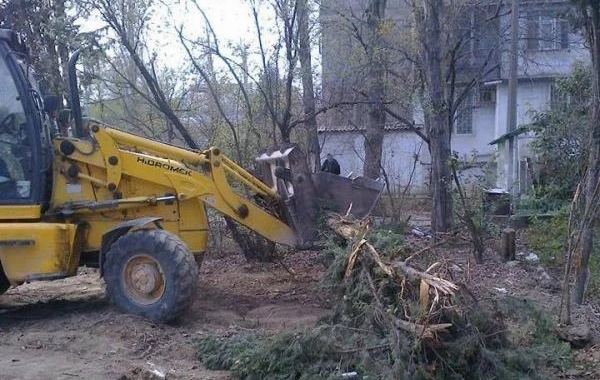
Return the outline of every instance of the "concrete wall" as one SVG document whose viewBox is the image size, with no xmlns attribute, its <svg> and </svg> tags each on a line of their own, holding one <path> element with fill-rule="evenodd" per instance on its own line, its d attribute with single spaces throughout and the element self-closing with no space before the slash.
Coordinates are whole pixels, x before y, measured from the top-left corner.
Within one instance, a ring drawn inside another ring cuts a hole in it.
<svg viewBox="0 0 600 380">
<path fill-rule="evenodd" d="M 495 123 L 495 108 L 493 106 L 475 107 L 472 109 L 473 115 L 473 134 L 453 134 L 451 142 L 452 144 L 452 150 L 457 152 L 462 159 L 470 159 L 474 156 L 479 160 L 485 159 L 491 156 L 495 152 L 495 147 L 488 144 L 494 139 Z"/>
<path fill-rule="evenodd" d="M 386 132 L 383 145 L 383 166 L 395 191 L 402 191 L 407 184 L 411 183 L 411 192 L 419 193 L 427 190 L 428 177 L 430 159 L 426 144 L 414 133 L 402 130 Z M 333 132 L 323 133 L 319 135 L 322 149 L 323 161 L 327 153 L 331 153 L 340 163 L 341 175 L 348 175 L 359 176 L 363 174 L 364 151 L 364 139 L 362 133 L 358 132 Z"/>
<path fill-rule="evenodd" d="M 550 99 L 552 79 L 540 79 L 536 80 L 520 80 L 517 91 L 517 126 L 521 126 L 526 125 L 532 122 L 535 111 L 541 112 L 547 109 Z M 496 137 L 506 134 L 508 85 L 506 84 L 497 85 L 497 100 L 495 114 L 495 133 Z M 507 146 L 499 146 L 497 152 L 497 159 L 499 163 L 497 177 L 497 187 L 507 188 L 507 177 L 508 165 L 505 159 L 507 152 Z M 529 134 L 523 134 L 517 137 L 517 146 L 519 162 L 531 156 L 529 145 L 533 137 Z"/>
<path fill-rule="evenodd" d="M 424 194 L 428 193 L 431 160 L 427 146 L 416 134 L 406 130 L 386 131 L 383 147 L 383 166 L 391 184 L 392 190 L 397 193 L 404 193 L 406 186 L 410 184 L 407 194 Z M 338 160 L 341 168 L 341 175 L 359 176 L 363 174 L 364 148 L 364 140 L 361 132 L 329 132 L 320 134 L 320 140 L 322 148 L 322 161 L 329 152 Z M 490 181 L 489 174 L 483 166 L 470 167 L 460 172 L 461 179 L 467 183 L 479 182 L 483 179 Z M 463 150 L 466 159 L 473 160 L 471 147 L 467 143 L 468 137 L 458 144 L 458 148 Z M 485 164 L 485 158 L 475 157 L 478 163 Z"/>
</svg>

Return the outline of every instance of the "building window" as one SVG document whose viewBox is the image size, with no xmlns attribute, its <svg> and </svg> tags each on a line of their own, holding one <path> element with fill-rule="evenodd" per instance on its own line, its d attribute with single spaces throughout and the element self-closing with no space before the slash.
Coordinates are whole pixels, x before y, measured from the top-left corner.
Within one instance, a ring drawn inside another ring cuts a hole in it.
<svg viewBox="0 0 600 380">
<path fill-rule="evenodd" d="M 568 48 L 568 22 L 551 13 L 533 13 L 528 16 L 527 33 L 527 49 L 533 51 L 544 51 L 566 49 Z"/>
<path fill-rule="evenodd" d="M 471 92 L 458 107 L 456 112 L 455 123 L 455 131 L 457 135 L 473 134 L 473 114 L 472 110 L 473 106 L 473 95 Z"/>
<path fill-rule="evenodd" d="M 481 86 L 477 89 L 476 102 L 476 106 L 481 107 L 494 107 L 496 103 L 496 86 Z"/>
<path fill-rule="evenodd" d="M 550 89 L 550 103 L 551 107 L 556 109 L 568 106 L 570 102 L 570 97 L 566 92 L 562 91 L 557 87 L 555 83 L 552 83 Z"/>
</svg>

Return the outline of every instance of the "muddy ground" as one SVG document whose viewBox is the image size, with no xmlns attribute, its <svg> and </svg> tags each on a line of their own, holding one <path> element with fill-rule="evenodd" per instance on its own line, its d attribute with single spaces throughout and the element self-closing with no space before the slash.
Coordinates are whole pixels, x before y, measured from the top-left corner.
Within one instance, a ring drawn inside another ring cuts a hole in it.
<svg viewBox="0 0 600 380">
<path fill-rule="evenodd" d="M 228 373 L 206 370 L 196 361 L 193 343 L 195 337 L 215 331 L 221 333 L 252 330 L 273 331 L 314 324 L 318 319 L 328 314 L 329 296 L 319 283 L 323 267 L 316 252 L 300 252 L 287 255 L 282 264 L 247 264 L 241 254 L 206 258 L 201 269 L 200 285 L 191 308 L 176 325 L 155 325 L 139 317 L 122 314 L 105 299 L 103 283 L 94 269 L 84 269 L 79 276 L 59 281 L 32 283 L 10 290 L 0 298 L 0 379 L 145 379 L 148 371 L 156 370 L 168 374 L 169 379 L 228 379 Z M 516 262 L 502 263 L 494 250 L 493 242 L 489 240 L 485 263 L 478 266 L 472 261 L 469 243 L 464 241 L 426 253 L 433 260 L 447 260 L 452 269 L 450 274 L 455 282 L 462 284 L 478 299 L 489 298 L 516 297 L 534 301 L 547 309 L 549 313 L 555 313 L 560 300 L 560 273 L 551 271 L 534 262 L 526 262 L 527 247 L 520 242 L 518 251 L 523 253 Z M 582 307 L 574 309 L 575 322 L 587 325 L 592 330 L 593 342 L 585 348 L 574 352 L 575 367 L 553 370 L 551 378 L 594 379 L 600 371 L 600 302 L 592 300 Z M 415 249 L 431 243 L 426 237 L 417 237 L 408 233 L 407 240 Z"/>
<path fill-rule="evenodd" d="M 32 283 L 10 290 L 0 298 L 0 380 L 15 379 L 142 379 L 148 371 L 156 370 L 168 374 L 170 379 L 228 379 L 227 373 L 204 370 L 195 358 L 193 338 L 212 331 L 259 329 L 270 331 L 312 324 L 328 312 L 324 306 L 326 301 L 320 295 L 318 280 L 321 269 L 313 253 L 294 253 L 284 260 L 285 265 L 297 272 L 294 277 L 279 264 L 248 265 L 241 255 L 221 258 L 206 258 L 201 268 L 200 285 L 191 308 L 176 325 L 155 325 L 141 318 L 120 313 L 104 296 L 104 286 L 95 269 L 85 269 L 76 277 L 58 281 Z"/>
</svg>

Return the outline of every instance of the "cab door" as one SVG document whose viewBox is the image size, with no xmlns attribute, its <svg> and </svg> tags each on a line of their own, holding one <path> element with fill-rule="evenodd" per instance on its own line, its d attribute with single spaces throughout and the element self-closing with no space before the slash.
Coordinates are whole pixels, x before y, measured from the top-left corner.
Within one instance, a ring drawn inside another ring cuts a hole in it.
<svg viewBox="0 0 600 380">
<path fill-rule="evenodd" d="M 41 134 L 39 105 L 35 100 L 35 92 L 32 88 L 23 69 L 16 58 L 18 54 L 12 52 L 4 41 L 0 41 L 0 88 L 0 219 L 34 219 L 39 218 L 42 199 L 45 193 L 45 188 L 43 184 L 43 174 L 47 171 L 42 168 L 41 151 Z"/>
</svg>

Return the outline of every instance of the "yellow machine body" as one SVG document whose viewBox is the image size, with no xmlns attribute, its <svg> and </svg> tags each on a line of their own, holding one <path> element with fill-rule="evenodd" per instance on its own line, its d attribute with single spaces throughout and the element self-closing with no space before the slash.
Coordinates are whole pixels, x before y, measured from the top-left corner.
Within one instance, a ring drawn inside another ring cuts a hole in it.
<svg viewBox="0 0 600 380">
<path fill-rule="evenodd" d="M 296 242 L 295 234 L 287 224 L 238 193 L 232 186 L 234 182 L 266 197 L 277 198 L 277 193 L 226 157 L 216 148 L 197 152 L 154 141 L 113 129 L 99 122 L 90 121 L 87 126 L 90 133 L 90 139 L 58 138 L 54 141 L 55 154 L 53 165 L 52 197 L 50 207 L 42 213 L 40 205 L 24 206 L 0 206 L 0 220 L 21 221 L 25 223 L 0 223 L 6 242 L 22 239 L 35 242 L 35 244 L 11 247 L 0 245 L 0 260 L 6 276 L 13 285 L 31 280 L 63 277 L 75 274 L 80 257 L 101 252 L 106 234 L 121 223 L 151 217 L 157 220 L 160 227 L 177 235 L 185 242 L 192 253 L 201 254 L 205 251 L 208 237 L 208 223 L 205 204 L 210 206 L 275 242 L 293 246 Z M 76 236 L 80 236 L 80 244 L 75 244 Z M 146 223 L 133 228 L 146 228 Z"/>
<path fill-rule="evenodd" d="M 109 297 L 125 311 L 160 320 L 176 318 L 190 303 L 198 275 L 198 258 L 206 249 L 208 234 L 207 206 L 275 243 L 302 248 L 310 247 L 317 235 L 316 222 L 318 194 L 326 194 L 333 180 L 310 173 L 303 153 L 296 147 L 290 146 L 261 155 L 257 160 L 261 179 L 241 167 L 215 147 L 205 150 L 185 149 L 118 130 L 101 122 L 81 117 L 75 66 L 79 51 L 72 55 L 68 63 L 74 137 L 69 137 L 64 124 L 59 129 L 55 117 L 60 102 L 57 96 L 43 94 L 29 73 L 27 63 L 27 48 L 13 31 L 0 28 L 0 76 L 3 80 L 0 108 L 0 295 L 14 285 L 35 280 L 49 280 L 75 275 L 79 265 L 97 266 L 104 277 Z M 334 183 L 347 185 L 345 191 L 332 191 L 327 203 L 337 203 L 339 209 L 370 210 L 381 190 L 377 185 L 369 202 L 352 196 L 356 190 L 366 188 L 363 184 L 340 176 Z M 339 192 L 348 195 L 345 199 L 338 198 Z"/>
<path fill-rule="evenodd" d="M 3 268 L 12 284 L 17 284 L 34 280 L 46 280 L 75 275 L 79 266 L 80 250 L 75 247 L 77 226 L 73 224 L 45 223 L 0 223 L 0 255 Z"/>
</svg>

